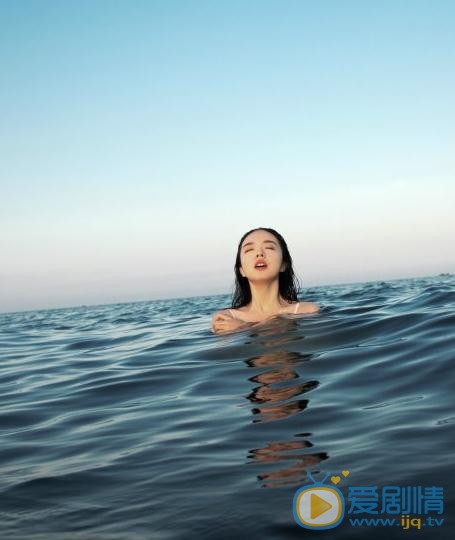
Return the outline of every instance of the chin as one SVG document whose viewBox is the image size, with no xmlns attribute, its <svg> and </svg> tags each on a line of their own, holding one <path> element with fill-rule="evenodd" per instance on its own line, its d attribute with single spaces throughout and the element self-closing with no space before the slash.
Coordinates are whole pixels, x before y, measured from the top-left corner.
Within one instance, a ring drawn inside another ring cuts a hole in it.
<svg viewBox="0 0 455 540">
<path fill-rule="evenodd" d="M 276 279 L 278 279 L 278 274 L 275 274 L 267 272 L 263 272 L 259 275 L 255 275 L 249 278 L 249 280 L 253 282 L 260 281 L 268 280 L 268 281 Z"/>
</svg>

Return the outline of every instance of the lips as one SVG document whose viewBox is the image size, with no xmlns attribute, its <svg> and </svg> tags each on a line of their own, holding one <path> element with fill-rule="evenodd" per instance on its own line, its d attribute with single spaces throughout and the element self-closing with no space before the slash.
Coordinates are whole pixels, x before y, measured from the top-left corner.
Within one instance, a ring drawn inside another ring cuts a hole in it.
<svg viewBox="0 0 455 540">
<path fill-rule="evenodd" d="M 267 264 L 266 263 L 263 259 L 258 259 L 255 265 L 255 267 L 256 269 L 267 268 Z"/>
</svg>

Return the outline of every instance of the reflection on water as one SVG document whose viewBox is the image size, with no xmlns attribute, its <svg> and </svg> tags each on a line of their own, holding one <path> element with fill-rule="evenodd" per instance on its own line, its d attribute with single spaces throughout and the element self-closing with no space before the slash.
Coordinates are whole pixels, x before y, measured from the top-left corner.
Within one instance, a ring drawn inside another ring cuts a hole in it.
<svg viewBox="0 0 455 540">
<path fill-rule="evenodd" d="M 304 412 L 311 400 L 299 398 L 300 396 L 316 388 L 320 383 L 316 380 L 302 381 L 296 367 L 311 360 L 312 355 L 282 350 L 278 350 L 246 359 L 246 366 L 261 372 L 247 379 L 256 384 L 247 398 L 251 403 L 258 405 L 251 409 L 253 416 L 252 423 L 276 421 Z M 312 443 L 309 439 L 310 433 L 295 433 L 291 439 L 276 441 L 270 441 L 263 447 L 251 449 L 247 456 L 255 465 L 268 463 L 283 464 L 280 468 L 258 474 L 257 478 L 262 482 L 261 487 L 268 488 L 298 485 L 305 479 L 307 470 L 313 468 L 328 457 L 325 452 L 311 452 Z M 249 336 L 266 347 L 291 347 L 293 343 L 304 339 L 304 335 L 293 336 L 291 330 L 297 328 L 296 322 L 277 317 L 264 327 Z M 294 439 L 305 437 L 302 441 Z"/>
</svg>

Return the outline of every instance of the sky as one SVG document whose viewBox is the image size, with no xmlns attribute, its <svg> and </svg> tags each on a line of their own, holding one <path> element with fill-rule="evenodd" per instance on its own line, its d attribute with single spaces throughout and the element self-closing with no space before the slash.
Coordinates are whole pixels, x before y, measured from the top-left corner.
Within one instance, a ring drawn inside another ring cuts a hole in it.
<svg viewBox="0 0 455 540">
<path fill-rule="evenodd" d="M 323 285 L 425 276 L 455 271 L 454 233 L 455 169 L 455 31 L 455 3 L 451 1 L 253 0 L 48 1 L 0 0 L 0 312 L 231 293 L 237 244 L 244 232 L 256 227 L 273 227 L 286 238 L 302 288 Z"/>
</svg>

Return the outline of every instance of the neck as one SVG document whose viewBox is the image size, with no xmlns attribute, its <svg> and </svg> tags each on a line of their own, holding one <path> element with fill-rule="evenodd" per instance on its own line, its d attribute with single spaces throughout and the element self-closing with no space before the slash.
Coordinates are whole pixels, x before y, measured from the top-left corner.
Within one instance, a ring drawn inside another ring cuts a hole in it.
<svg viewBox="0 0 455 540">
<path fill-rule="evenodd" d="M 271 282 L 249 282 L 252 296 L 251 304 L 251 308 L 253 311 L 266 314 L 278 311 L 284 304 L 283 300 L 280 296 L 278 279 Z"/>
</svg>

